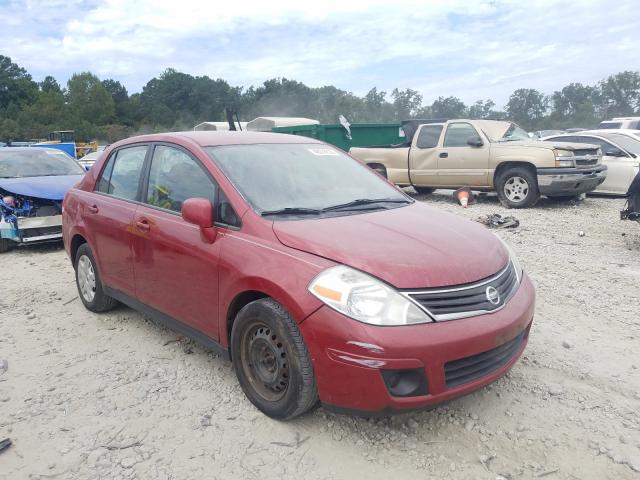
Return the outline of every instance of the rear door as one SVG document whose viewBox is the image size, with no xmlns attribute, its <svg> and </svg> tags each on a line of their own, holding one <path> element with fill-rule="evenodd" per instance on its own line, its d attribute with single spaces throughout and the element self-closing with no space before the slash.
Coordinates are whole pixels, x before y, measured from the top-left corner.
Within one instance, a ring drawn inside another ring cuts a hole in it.
<svg viewBox="0 0 640 480">
<path fill-rule="evenodd" d="M 151 159 L 143 188 L 142 203 L 136 212 L 133 227 L 136 233 L 133 245 L 137 296 L 140 301 L 204 333 L 211 338 L 218 340 L 217 314 L 218 310 L 218 260 L 221 242 L 207 243 L 203 241 L 198 227 L 185 221 L 180 214 L 183 202 L 188 198 L 205 197 L 215 204 L 219 188 L 215 181 L 198 159 L 188 150 L 173 144 L 157 144 L 152 148 Z"/>
<path fill-rule="evenodd" d="M 438 186 L 438 172 L 437 148 L 443 128 L 443 124 L 424 124 L 417 133 L 409 152 L 409 168 L 410 180 L 413 185 L 420 186 Z"/>
<path fill-rule="evenodd" d="M 100 174 L 93 192 L 85 194 L 83 215 L 91 240 L 93 250 L 103 282 L 110 287 L 132 296 L 135 294 L 135 287 L 132 252 L 132 241 L 134 233 L 131 228 L 139 197 L 140 181 L 149 145 L 131 145 L 119 149 L 111 153 Z"/>
<path fill-rule="evenodd" d="M 441 144 L 437 149 L 437 158 L 439 185 L 452 187 L 467 186 L 488 186 L 490 143 L 469 122 L 453 122 L 448 124 Z M 480 137 L 483 141 L 483 145 L 478 147 L 471 146 L 466 142 L 472 137 Z"/>
</svg>

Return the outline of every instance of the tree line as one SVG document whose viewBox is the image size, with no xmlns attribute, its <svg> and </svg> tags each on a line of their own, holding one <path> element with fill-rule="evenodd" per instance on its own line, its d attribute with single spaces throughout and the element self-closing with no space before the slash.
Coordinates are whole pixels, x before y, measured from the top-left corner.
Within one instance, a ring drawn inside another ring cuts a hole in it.
<svg viewBox="0 0 640 480">
<path fill-rule="evenodd" d="M 41 139 L 54 130 L 75 130 L 77 140 L 97 140 L 110 143 L 134 134 L 167 131 L 188 130 L 201 121 L 225 121 L 225 108 L 237 112 L 241 120 L 247 121 L 259 116 L 289 116 L 315 118 L 322 123 L 337 123 L 338 115 L 343 115 L 352 123 L 378 123 L 397 122 L 411 118 L 452 118 L 511 119 L 527 130 L 576 127 L 591 128 L 607 117 L 640 115 L 640 71 L 626 71 L 612 75 L 594 85 L 572 83 L 550 95 L 528 88 L 517 89 L 511 95 L 507 104 L 500 110 L 491 99 L 481 99 L 469 106 L 455 96 L 440 97 L 429 105 L 424 105 L 422 94 L 410 88 L 381 91 L 374 87 L 362 97 L 332 86 L 310 87 L 300 82 L 283 78 L 269 79 L 260 86 L 245 88 L 230 85 L 226 80 L 187 74 L 170 68 L 147 82 L 140 93 L 130 94 L 118 80 L 101 79 L 89 72 L 75 73 L 63 87 L 52 75 L 37 83 L 29 73 L 6 56 L 0 55 L 0 141 Z"/>
</svg>

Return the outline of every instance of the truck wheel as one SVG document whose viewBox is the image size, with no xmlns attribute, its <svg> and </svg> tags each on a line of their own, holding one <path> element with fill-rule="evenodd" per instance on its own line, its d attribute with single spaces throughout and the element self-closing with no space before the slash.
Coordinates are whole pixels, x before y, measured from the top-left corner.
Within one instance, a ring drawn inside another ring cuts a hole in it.
<svg viewBox="0 0 640 480">
<path fill-rule="evenodd" d="M 536 203 L 540 196 L 538 188 L 536 176 L 526 167 L 513 167 L 507 169 L 499 174 L 496 182 L 497 194 L 502 205 L 508 208 L 525 208 L 533 206 Z"/>
<path fill-rule="evenodd" d="M 430 187 L 426 187 L 412 186 L 417 193 L 420 194 L 424 194 L 424 195 L 433 193 L 435 190 L 435 188 Z"/>
<path fill-rule="evenodd" d="M 104 293 L 103 288 L 94 257 L 88 244 L 84 243 L 77 250 L 74 267 L 75 267 L 77 289 L 82 302 L 87 309 L 94 312 L 103 312 L 111 309 L 117 305 L 117 301 L 113 298 L 108 296 Z"/>
<path fill-rule="evenodd" d="M 0 238 L 0 253 L 3 253 L 8 251 L 9 249 L 9 240 L 5 238 Z"/>
<path fill-rule="evenodd" d="M 264 298 L 250 303 L 239 312 L 233 324 L 231 338 L 231 352 L 237 377 L 246 396 L 257 408 L 270 417 L 283 420 L 293 418 L 306 412 L 319 403 L 312 362 L 297 325 L 284 308 L 273 299 Z"/>
</svg>

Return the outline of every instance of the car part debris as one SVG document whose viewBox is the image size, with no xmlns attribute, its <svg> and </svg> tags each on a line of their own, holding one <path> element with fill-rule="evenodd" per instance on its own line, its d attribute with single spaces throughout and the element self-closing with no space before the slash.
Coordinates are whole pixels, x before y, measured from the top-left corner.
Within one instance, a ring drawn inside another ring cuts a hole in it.
<svg viewBox="0 0 640 480">
<path fill-rule="evenodd" d="M 11 439 L 7 438 L 6 438 L 1 441 L 0 442 L 0 453 L 9 448 L 12 444 L 12 443 Z"/>
<path fill-rule="evenodd" d="M 519 220 L 512 216 L 506 216 L 504 217 L 499 214 L 490 214 L 479 218 L 475 220 L 490 228 L 517 228 L 519 225 Z"/>
<path fill-rule="evenodd" d="M 453 196 L 456 200 L 463 208 L 467 208 L 469 203 L 473 203 L 474 199 L 473 194 L 468 187 L 463 187 L 453 192 Z"/>
</svg>

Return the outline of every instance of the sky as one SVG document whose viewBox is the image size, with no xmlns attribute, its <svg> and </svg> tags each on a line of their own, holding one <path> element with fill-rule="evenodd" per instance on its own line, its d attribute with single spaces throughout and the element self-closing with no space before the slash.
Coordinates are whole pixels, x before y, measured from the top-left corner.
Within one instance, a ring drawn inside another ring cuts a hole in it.
<svg viewBox="0 0 640 480">
<path fill-rule="evenodd" d="M 623 70 L 640 70 L 640 33 L 637 0 L 422 0 L 383 1 L 377 0 L 260 0 L 40 0 L 0 0 L 0 55 L 9 56 L 38 81 L 51 74 L 62 84 L 75 72 L 90 71 L 102 78 L 118 79 L 131 93 L 140 92 L 148 80 L 170 67 L 187 73 L 225 79 L 232 85 L 248 87 L 276 77 L 292 78 L 313 87 L 331 85 L 363 96 L 373 87 L 389 92 L 394 88 L 419 90 L 427 105 L 440 96 L 457 96 L 468 104 L 478 99 L 492 99 L 501 107 L 516 88 L 535 88 L 548 95 L 574 81 L 589 85 Z"/>
</svg>

